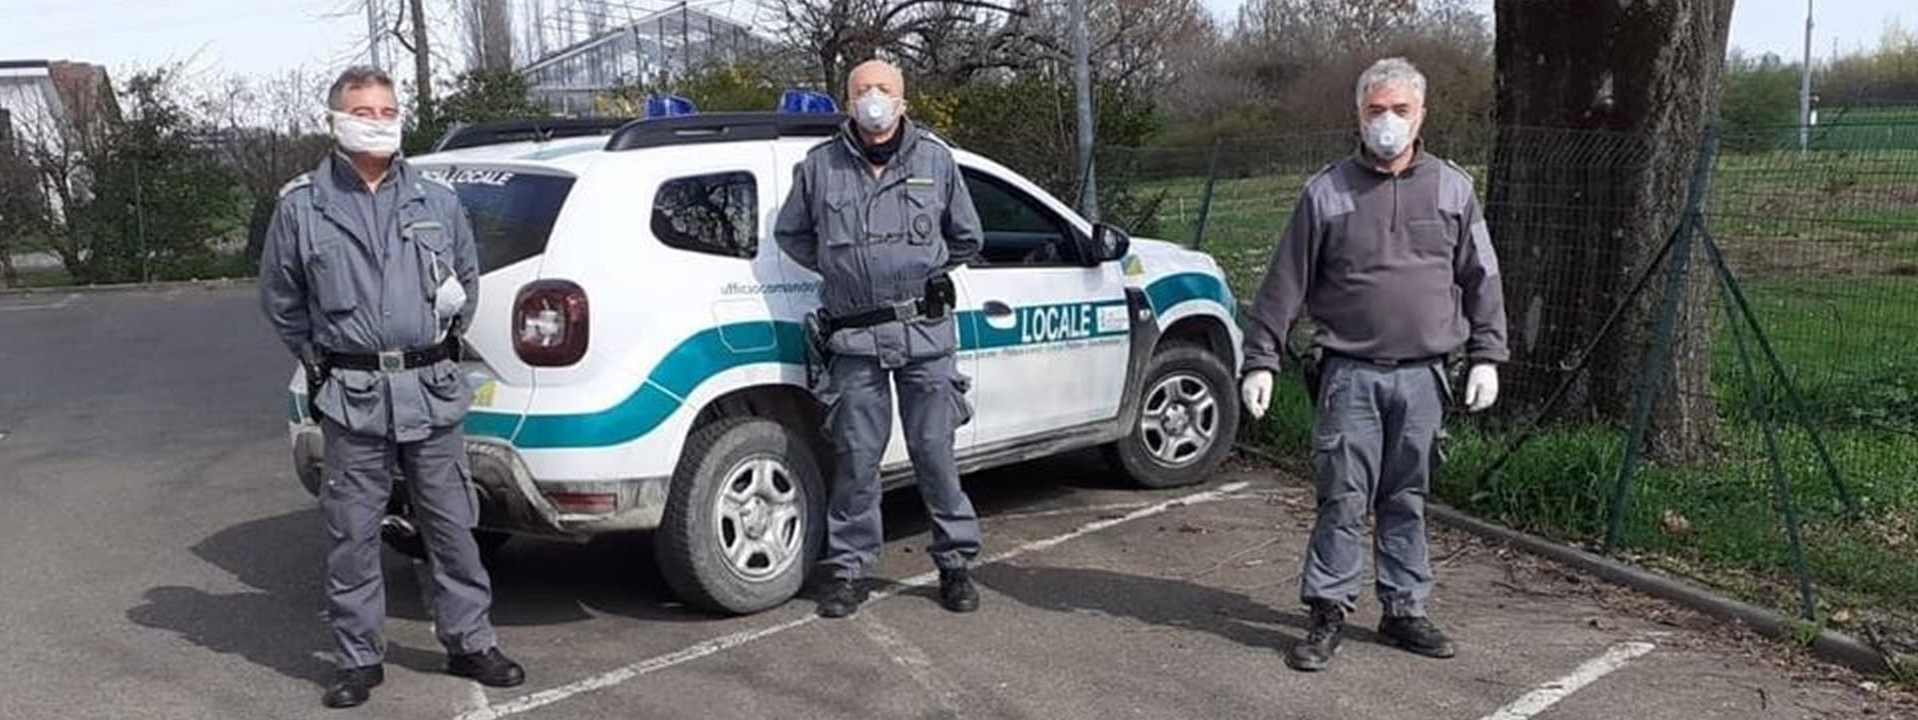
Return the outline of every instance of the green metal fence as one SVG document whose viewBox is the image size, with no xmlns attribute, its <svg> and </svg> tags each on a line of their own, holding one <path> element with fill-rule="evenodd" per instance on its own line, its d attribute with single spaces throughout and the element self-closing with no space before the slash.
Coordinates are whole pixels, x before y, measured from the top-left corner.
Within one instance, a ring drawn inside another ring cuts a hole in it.
<svg viewBox="0 0 1918 720">
<path fill-rule="evenodd" d="M 1448 463 L 1434 492 L 1449 503 L 1510 525 L 1611 551 L 1879 641 L 1890 650 L 1918 651 L 1918 121 L 1819 127 L 1802 151 L 1796 128 L 1764 128 L 1686 139 L 1512 127 L 1426 139 L 1426 147 L 1474 176 L 1501 255 L 1514 347 L 1498 414 L 1454 418 Z M 1220 260 L 1239 298 L 1250 297 L 1308 176 L 1353 150 L 1353 134 L 1339 131 L 1190 148 L 1113 149 L 1101 157 L 1101 175 L 1133 211 L 1108 214 L 1148 235 L 1202 248 Z M 1312 412 L 1298 383 L 1287 383 L 1280 405 L 1250 436 L 1281 455 L 1305 460 Z"/>
</svg>

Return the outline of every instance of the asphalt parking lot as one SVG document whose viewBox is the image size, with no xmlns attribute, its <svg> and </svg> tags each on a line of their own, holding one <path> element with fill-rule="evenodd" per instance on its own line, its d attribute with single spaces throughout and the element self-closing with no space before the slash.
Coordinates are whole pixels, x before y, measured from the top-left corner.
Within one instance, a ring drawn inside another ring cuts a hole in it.
<svg viewBox="0 0 1918 720">
<path fill-rule="evenodd" d="M 284 438 L 284 386 L 290 364 L 258 316 L 250 286 L 0 297 L 0 684 L 0 718 L 719 718 L 1377 718 L 1383 720 L 1568 720 L 1918 717 L 1910 702 L 1691 615 L 1464 537 L 1440 536 L 1435 616 L 1462 644 L 1457 660 L 1429 661 L 1373 642 L 1376 607 L 1366 603 L 1334 668 L 1312 676 L 1286 671 L 1279 654 L 1304 633 L 1294 589 L 1311 497 L 1295 482 L 1269 470 L 1237 466 L 1206 486 L 1154 493 L 1123 489 L 1087 458 L 1068 458 L 969 478 L 994 560 L 981 571 L 983 610 L 963 617 L 942 612 L 927 593 L 924 523 L 910 496 L 889 499 L 885 595 L 850 620 L 817 621 L 804 601 L 748 618 L 713 618 L 682 609 L 662 588 L 646 537 L 605 538 L 585 545 L 515 540 L 495 561 L 496 620 L 505 648 L 530 669 L 526 687 L 493 691 L 443 674 L 413 566 L 389 551 L 389 677 L 366 708 L 338 713 L 319 707 L 319 684 L 329 671 L 319 589 L 322 541 L 315 505 L 293 481 Z"/>
</svg>

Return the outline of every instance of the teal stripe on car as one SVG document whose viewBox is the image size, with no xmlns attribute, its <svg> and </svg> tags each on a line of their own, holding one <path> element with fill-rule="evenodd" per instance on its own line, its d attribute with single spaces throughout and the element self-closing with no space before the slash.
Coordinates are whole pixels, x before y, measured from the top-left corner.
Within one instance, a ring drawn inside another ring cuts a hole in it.
<svg viewBox="0 0 1918 720">
<path fill-rule="evenodd" d="M 1233 313 L 1235 307 L 1230 290 L 1220 278 L 1202 273 L 1177 273 L 1153 282 L 1146 289 L 1148 300 L 1156 314 L 1164 314 L 1176 305 L 1193 300 L 1204 300 L 1214 302 L 1226 308 L 1228 313 Z"/>
<path fill-rule="evenodd" d="M 613 445 L 635 440 L 656 428 L 682 405 L 681 399 L 691 394 L 703 381 L 730 369 L 758 363 L 804 364 L 804 329 L 796 323 L 756 321 L 703 330 L 669 351 L 643 385 L 619 404 L 605 410 L 587 413 L 526 416 L 512 443 L 518 447 L 536 449 L 594 447 Z M 471 414 L 481 416 L 495 414 L 482 411 Z M 475 418 L 468 416 L 469 430 Z"/>
<path fill-rule="evenodd" d="M 805 362 L 804 330 L 798 323 L 758 321 L 702 330 L 670 350 L 636 391 L 610 408 L 584 413 L 527 415 L 475 408 L 464 422 L 468 436 L 505 439 L 524 449 L 594 448 L 620 444 L 643 437 L 664 423 L 702 383 L 725 371 L 750 364 L 773 363 L 800 365 Z M 1230 293 L 1219 279 L 1200 273 L 1180 273 L 1152 282 L 1145 291 L 1154 311 L 1162 314 L 1187 301 L 1215 302 L 1230 312 L 1233 306 Z M 1004 329 L 988 326 L 980 310 L 956 313 L 961 352 L 1078 340 L 1079 336 L 1035 339 L 1018 328 Z M 1097 308 L 1124 304 L 1120 299 L 1019 308 L 1022 321 L 1036 312 L 1058 310 L 1074 319 L 1082 308 L 1092 313 L 1092 336 L 1121 335 L 1126 331 L 1097 331 Z"/>
</svg>

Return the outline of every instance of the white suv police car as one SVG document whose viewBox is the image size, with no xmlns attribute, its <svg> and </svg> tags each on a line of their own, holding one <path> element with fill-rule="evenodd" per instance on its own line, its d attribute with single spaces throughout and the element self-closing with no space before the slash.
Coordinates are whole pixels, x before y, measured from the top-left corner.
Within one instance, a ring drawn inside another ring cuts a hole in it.
<svg viewBox="0 0 1918 720">
<path fill-rule="evenodd" d="M 798 160 L 837 129 L 843 115 L 723 112 L 636 120 L 549 120 L 485 124 L 457 129 L 412 163 L 456 188 L 473 222 L 483 277 L 476 316 L 465 336 L 465 370 L 476 399 L 465 424 L 483 548 L 494 549 L 511 533 L 575 539 L 616 531 L 656 530 L 657 561 L 673 590 L 688 603 L 718 612 L 749 613 L 778 605 L 796 593 L 821 549 L 829 453 L 818 404 L 810 390 L 803 317 L 817 306 L 818 277 L 782 254 L 771 231 Z M 986 232 L 981 257 L 955 272 L 960 371 L 972 378 L 973 421 L 957 430 L 959 465 L 967 472 L 1082 448 L 1103 447 L 1115 468 L 1142 486 L 1164 487 L 1200 481 L 1230 452 L 1240 418 L 1235 383 L 1240 335 L 1223 273 L 1209 256 L 1159 241 L 1131 240 L 1114 227 L 1090 224 L 1032 183 L 989 159 L 954 149 Z M 320 486 L 320 429 L 306 413 L 304 377 L 290 383 L 290 430 L 297 476 L 310 493 Z M 395 492 L 385 536 L 396 548 L 417 550 L 402 492 Z M 912 482 L 897 420 L 884 466 L 890 487 Z"/>
</svg>

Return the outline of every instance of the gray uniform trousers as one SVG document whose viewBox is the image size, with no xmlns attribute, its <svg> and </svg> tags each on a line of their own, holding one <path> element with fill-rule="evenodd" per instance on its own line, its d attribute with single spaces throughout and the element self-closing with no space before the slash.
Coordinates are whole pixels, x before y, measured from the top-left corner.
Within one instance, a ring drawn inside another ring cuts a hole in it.
<svg viewBox="0 0 1918 720">
<path fill-rule="evenodd" d="M 827 424 L 835 449 L 835 469 L 827 518 L 828 548 L 821 563 L 839 579 L 858 579 L 877 563 L 883 540 L 880 466 L 891 432 L 893 385 L 897 383 L 901 421 L 918 487 L 932 523 L 933 541 L 927 551 L 939 569 L 967 568 L 980 551 L 981 537 L 976 514 L 959 481 L 954 448 L 955 429 L 969 421 L 971 413 L 964 397 L 966 380 L 957 371 L 953 354 L 908 361 L 893 370 L 885 369 L 877 357 L 839 354 L 832 357 L 829 367 Z"/>
<path fill-rule="evenodd" d="M 1364 566 L 1364 519 L 1368 509 L 1373 513 L 1377 595 L 1387 616 L 1423 616 L 1432 583 L 1424 510 L 1431 477 L 1436 468 L 1447 388 L 1439 364 L 1381 365 L 1331 355 L 1327 359 L 1321 383 L 1313 456 L 1317 497 L 1317 516 L 1301 581 L 1301 598 L 1336 602 L 1350 612 L 1360 592 Z"/>
<path fill-rule="evenodd" d="M 381 664 L 386 650 L 381 628 L 386 611 L 381 555 L 380 527 L 392 488 L 391 466 L 397 465 L 407 479 L 416 521 L 424 537 L 432 583 L 426 590 L 439 641 L 449 653 L 475 653 L 495 646 L 498 639 L 487 615 L 491 599 L 490 580 L 471 532 L 478 518 L 477 498 L 469 487 L 463 428 L 458 424 L 436 428 L 423 440 L 402 443 L 383 437 L 352 433 L 329 419 L 321 424 L 324 438 L 324 486 L 319 500 L 330 544 L 326 564 L 326 590 L 332 631 L 341 668 Z"/>
</svg>

